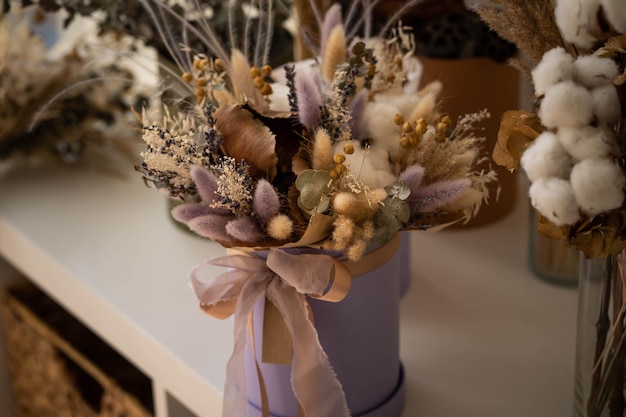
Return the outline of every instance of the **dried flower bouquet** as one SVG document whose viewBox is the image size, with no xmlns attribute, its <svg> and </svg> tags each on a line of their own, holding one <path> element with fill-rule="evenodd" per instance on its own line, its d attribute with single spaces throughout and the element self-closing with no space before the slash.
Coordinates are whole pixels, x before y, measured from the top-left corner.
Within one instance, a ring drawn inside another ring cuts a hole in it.
<svg viewBox="0 0 626 417">
<path fill-rule="evenodd" d="M 196 233 L 228 247 L 314 246 L 343 252 L 352 261 L 360 258 L 369 243 L 385 244 L 399 229 L 425 229 L 440 223 L 473 216 L 485 198 L 486 184 L 494 179 L 495 174 L 476 170 L 482 138 L 476 135 L 475 124 L 488 115 L 487 110 L 463 117 L 455 123 L 438 110 L 439 82 L 419 87 L 420 64 L 412 54 L 411 38 L 398 28 L 387 38 L 352 39 L 343 24 L 339 5 L 331 7 L 322 20 L 317 58 L 275 70 L 266 65 L 271 30 L 264 33 L 251 57 L 235 46 L 226 51 L 212 33 L 203 34 L 213 56 L 197 55 L 183 62 L 183 77 L 196 108 L 185 106 L 170 107 L 160 124 L 144 113 L 144 140 L 148 146 L 138 169 L 149 184 L 184 202 L 173 210 L 173 216 Z"/>
<path fill-rule="evenodd" d="M 106 38 L 81 39 L 73 43 L 64 38 L 49 49 L 45 47 L 43 38 L 31 29 L 38 23 L 29 21 L 20 9 L 14 7 L 13 12 L 0 14 L 0 161 L 11 164 L 20 161 L 44 161 L 49 160 L 70 163 L 86 163 L 99 165 L 104 168 L 110 168 L 109 163 L 119 156 L 133 160 L 135 150 L 132 144 L 137 144 L 131 129 L 134 118 L 129 106 L 145 104 L 140 88 L 132 86 L 133 74 L 113 57 L 128 51 L 123 41 Z M 111 59 L 102 58 L 103 53 L 115 50 Z M 44 17 L 37 11 L 34 16 Z"/>
<path fill-rule="evenodd" d="M 619 254 L 626 246 L 624 237 L 624 174 L 623 111 L 626 56 L 623 17 L 626 8 L 618 1 L 559 0 L 554 7 L 550 1 L 529 2 L 502 0 L 497 2 L 499 9 L 478 8 L 483 18 L 505 37 L 516 43 L 529 59 L 532 67 L 524 69 L 532 78 L 537 100 L 537 114 L 514 110 L 503 117 L 498 142 L 493 155 L 496 162 L 510 169 L 523 168 L 531 181 L 530 195 L 533 206 L 540 212 L 539 230 L 547 236 L 558 239 L 583 251 L 588 258 Z M 514 21 L 521 24 L 510 25 Z"/>
<path fill-rule="evenodd" d="M 399 230 L 424 229 L 452 221 L 471 218 L 486 198 L 488 183 L 496 178 L 492 171 L 479 170 L 481 139 L 475 125 L 489 115 L 486 110 L 463 117 L 455 123 L 438 109 L 440 82 L 420 86 L 421 65 L 413 55 L 413 39 L 399 26 L 388 36 L 354 36 L 367 19 L 348 9 L 345 22 L 338 3 L 322 13 L 311 0 L 319 35 L 315 42 L 305 33 L 315 58 L 274 69 L 267 65 L 272 35 L 273 1 L 260 1 L 250 18 L 260 17 L 255 34 L 245 33 L 240 45 L 233 30 L 229 47 L 204 23 L 199 31 L 160 2 L 143 0 L 150 13 L 176 15 L 184 31 L 203 40 L 208 54 L 196 54 L 184 45 L 176 59 L 181 71 L 179 86 L 187 97 L 168 102 L 160 123 L 145 110 L 143 116 L 144 161 L 137 168 L 147 184 L 182 202 L 171 211 L 174 218 L 196 233 L 238 251 L 200 264 L 191 271 L 192 285 L 204 311 L 220 319 L 234 314 L 234 348 L 226 370 L 223 416 L 248 415 L 248 404 L 259 391 L 254 384 L 265 386 L 261 364 L 254 359 L 256 372 L 246 372 L 245 346 L 256 352 L 255 335 L 286 354 L 274 363 L 289 364 L 289 376 L 270 372 L 271 395 L 262 390 L 258 407 L 269 417 L 268 396 L 279 395 L 272 407 L 295 406 L 274 414 L 294 415 L 300 407 L 302 415 L 347 417 L 357 397 L 374 397 L 360 392 L 348 399 L 321 343 L 324 326 L 310 317 L 323 310 L 319 300 L 337 302 L 336 322 L 325 320 L 326 328 L 341 329 L 339 319 L 353 328 L 367 326 L 359 335 L 384 334 L 382 344 L 390 347 L 387 359 L 377 358 L 389 374 L 380 395 L 361 412 L 391 401 L 390 392 L 402 392 L 397 330 L 399 291 L 394 284 L 394 236 Z M 344 307 L 352 302 L 345 298 L 348 292 L 366 304 L 378 304 L 373 311 L 390 313 L 370 321 Z M 205 264 L 231 267 L 230 271 L 204 283 L 196 273 Z M 255 329 L 259 309 L 275 318 Z M 369 370 L 374 360 L 366 359 L 349 370 Z M 368 292 L 365 281 L 386 287 Z M 384 281 L 371 271 L 391 271 Z M 401 408 L 402 395 L 393 395 L 394 407 Z M 277 327 L 285 329 L 281 338 L 270 332 Z M 364 353 L 371 347 L 358 346 Z"/>
</svg>

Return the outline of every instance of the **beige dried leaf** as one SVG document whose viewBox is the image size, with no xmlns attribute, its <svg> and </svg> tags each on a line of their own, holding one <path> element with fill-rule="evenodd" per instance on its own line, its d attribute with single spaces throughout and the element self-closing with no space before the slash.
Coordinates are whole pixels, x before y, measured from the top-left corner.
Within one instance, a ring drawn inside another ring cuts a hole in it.
<svg viewBox="0 0 626 417">
<path fill-rule="evenodd" d="M 249 166 L 249 174 L 256 178 L 265 178 L 271 181 L 276 176 L 278 159 L 275 152 L 276 141 L 274 135 L 268 127 L 253 117 L 253 114 L 241 105 L 228 105 L 219 107 L 215 113 L 216 127 L 223 135 L 223 146 L 225 154 L 234 158 L 239 162 L 244 159 Z"/>
<path fill-rule="evenodd" d="M 537 115 L 528 112 L 524 110 L 514 110 L 504 112 L 502 116 L 497 140 L 492 155 L 494 162 L 512 171 L 519 168 L 519 162 L 523 153 L 526 149 L 535 139 L 541 133 L 543 129 Z"/>
</svg>

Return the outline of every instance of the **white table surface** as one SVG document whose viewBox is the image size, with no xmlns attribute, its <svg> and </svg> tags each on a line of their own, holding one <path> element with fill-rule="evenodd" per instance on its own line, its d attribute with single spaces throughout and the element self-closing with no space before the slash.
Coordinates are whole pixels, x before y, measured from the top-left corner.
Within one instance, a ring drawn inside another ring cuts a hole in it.
<svg viewBox="0 0 626 417">
<path fill-rule="evenodd" d="M 200 313 L 186 276 L 191 267 L 202 260 L 225 252 L 212 242 L 179 231 L 168 217 L 165 198 L 144 186 L 138 174 L 129 169 L 126 179 L 80 169 L 43 169 L 29 168 L 0 174 L 0 256 L 36 283 L 154 380 L 158 416 L 168 416 L 164 393 L 171 394 L 199 416 L 219 416 L 226 363 L 232 347 L 232 320 L 218 321 Z M 411 286 L 401 304 L 401 355 L 406 370 L 407 400 L 404 416 L 437 417 L 548 417 L 572 415 L 576 290 L 549 285 L 532 276 L 526 265 L 527 223 L 526 199 L 521 198 L 515 211 L 502 220 L 485 227 L 429 234 L 412 233 Z M 8 413 L 0 403 L 0 416 Z M 207 272 L 214 274 L 222 270 L 215 268 Z"/>
</svg>

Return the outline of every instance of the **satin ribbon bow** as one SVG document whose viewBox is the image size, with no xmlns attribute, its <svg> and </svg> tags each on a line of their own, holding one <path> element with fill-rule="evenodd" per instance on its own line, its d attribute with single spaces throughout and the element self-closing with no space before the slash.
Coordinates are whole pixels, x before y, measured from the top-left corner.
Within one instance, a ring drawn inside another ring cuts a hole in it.
<svg viewBox="0 0 626 417">
<path fill-rule="evenodd" d="M 278 309 L 292 338 L 292 359 L 291 382 L 293 391 L 305 417 L 350 417 L 343 390 L 318 339 L 318 334 L 309 317 L 305 295 L 329 301 L 339 301 L 347 294 L 351 279 L 350 271 L 340 262 L 326 254 L 291 254 L 279 249 L 270 249 L 266 260 L 255 253 L 229 255 L 208 260 L 197 266 L 190 273 L 191 283 L 204 311 L 217 318 L 227 318 L 234 313 L 234 349 L 227 366 L 222 415 L 226 417 L 243 417 L 248 415 L 244 361 L 244 353 L 246 345 L 246 328 L 256 302 L 265 295 Z M 197 270 L 208 264 L 232 268 L 208 283 L 202 282 L 197 275 Z"/>
</svg>

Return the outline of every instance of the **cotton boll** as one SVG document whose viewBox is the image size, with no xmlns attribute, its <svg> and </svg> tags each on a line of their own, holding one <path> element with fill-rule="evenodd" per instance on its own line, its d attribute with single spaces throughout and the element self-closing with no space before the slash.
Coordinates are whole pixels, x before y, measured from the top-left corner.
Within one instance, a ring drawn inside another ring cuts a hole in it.
<svg viewBox="0 0 626 417">
<path fill-rule="evenodd" d="M 548 88 L 562 81 L 569 80 L 573 77 L 573 57 L 560 46 L 549 51 L 544 54 L 541 61 L 531 72 L 533 82 L 536 96 L 540 96 L 544 94 Z"/>
<path fill-rule="evenodd" d="M 365 136 L 377 139 L 381 139 L 391 135 L 399 135 L 401 131 L 400 126 L 397 126 L 394 122 L 394 117 L 398 112 L 396 108 L 386 103 L 375 102 L 371 102 L 366 106 L 365 113 Z"/>
<path fill-rule="evenodd" d="M 583 55 L 576 59 L 573 65 L 573 74 L 574 80 L 588 88 L 593 88 L 605 85 L 610 84 L 618 73 L 618 69 L 617 65 L 613 60 L 606 58 L 602 58 L 595 55 Z"/>
<path fill-rule="evenodd" d="M 601 4 L 604 10 L 604 14 L 606 18 L 609 22 L 618 32 L 622 33 L 626 32 L 626 8 L 624 4 L 624 0 L 600 0 L 600 4 Z"/>
<path fill-rule="evenodd" d="M 377 146 L 384 148 L 387 152 L 396 153 L 398 148 L 401 135 L 401 127 L 394 123 L 394 116 L 399 113 L 398 109 L 390 104 L 377 102 L 371 102 L 366 107 L 364 118 L 365 124 L 363 132 L 364 136 L 371 138 L 377 143 Z"/>
<path fill-rule="evenodd" d="M 555 11 L 555 19 L 563 37 L 568 42 L 573 43 L 580 47 L 587 48 L 591 47 L 596 38 L 591 34 L 598 31 L 597 13 L 599 6 L 599 0 L 557 0 Z"/>
<path fill-rule="evenodd" d="M 572 81 L 565 81 L 548 88 L 542 101 L 540 107 L 538 114 L 543 125 L 549 128 L 556 128 L 566 126 L 574 127 L 588 125 L 593 119 L 593 103 L 591 92 L 585 88 L 576 84 Z"/>
<path fill-rule="evenodd" d="M 579 209 L 570 183 L 566 180 L 552 177 L 554 178 L 542 178 L 532 184 L 529 189 L 529 194 L 533 207 L 550 220 L 553 224 L 559 226 L 573 224 L 579 219 Z"/>
<path fill-rule="evenodd" d="M 584 160 L 578 163 L 573 167 L 570 178 L 571 185 L 577 202 L 581 209 L 586 213 L 593 216 L 620 207 L 624 197 L 623 192 L 623 188 L 625 181 L 624 175 L 620 167 L 609 158 L 595 158 Z"/>
<path fill-rule="evenodd" d="M 367 151 L 359 147 L 355 147 L 353 154 L 345 154 L 346 160 L 344 163 L 348 166 L 350 170 L 357 178 L 371 189 L 382 188 L 391 184 L 396 180 L 396 176 L 393 175 L 388 152 L 382 148 L 373 146 Z M 335 145 L 337 154 L 343 151 L 343 142 Z"/>
<path fill-rule="evenodd" d="M 579 128 L 564 127 L 558 130 L 557 137 L 559 141 L 575 162 L 591 158 L 606 157 L 617 150 L 613 133 L 606 128 L 590 126 Z"/>
<path fill-rule="evenodd" d="M 570 157 L 557 138 L 556 135 L 550 132 L 542 132 L 523 154 L 520 161 L 521 165 L 532 182 L 534 182 L 541 178 L 554 177 L 567 178 L 571 169 L 572 161 Z"/>
<path fill-rule="evenodd" d="M 593 112 L 600 124 L 613 125 L 617 123 L 621 115 L 621 107 L 616 89 L 613 84 L 606 85 L 594 88 L 591 92 L 593 105 Z"/>
</svg>

